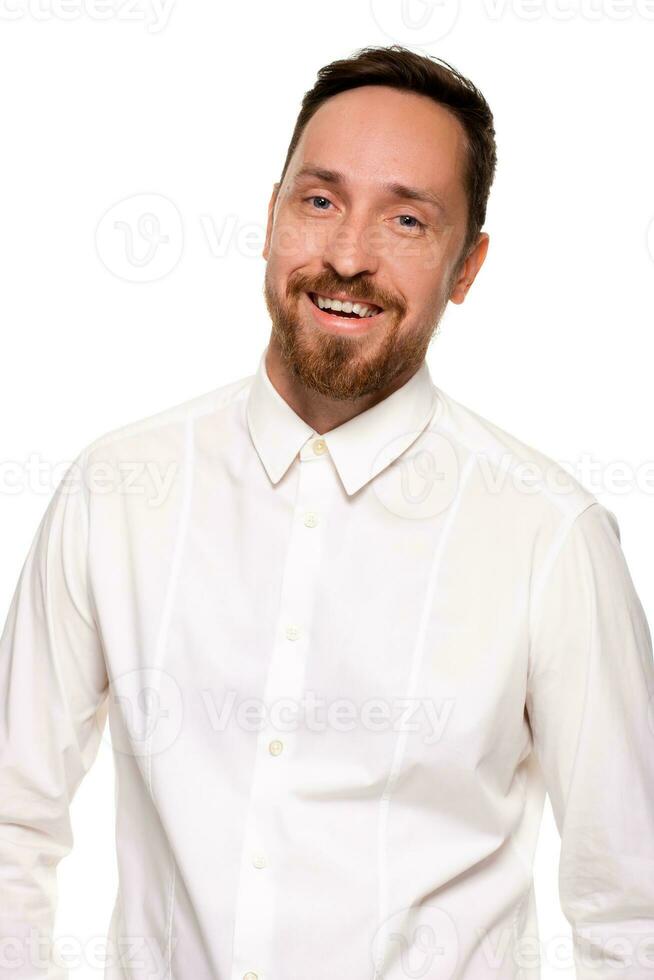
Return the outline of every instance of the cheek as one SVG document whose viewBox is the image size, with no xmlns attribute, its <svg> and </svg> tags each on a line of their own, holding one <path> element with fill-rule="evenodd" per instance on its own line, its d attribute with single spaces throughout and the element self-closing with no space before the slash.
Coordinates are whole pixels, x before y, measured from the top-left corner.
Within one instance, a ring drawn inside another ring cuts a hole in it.
<svg viewBox="0 0 654 980">
<path fill-rule="evenodd" d="M 288 220 L 277 220 L 271 238 L 271 253 L 279 266 L 290 269 L 299 267 L 315 256 L 321 254 L 324 249 L 324 233 L 309 224 Z"/>
<path fill-rule="evenodd" d="M 398 277 L 395 281 L 398 287 L 397 292 L 403 294 L 406 307 L 401 323 L 400 332 L 405 333 L 421 333 L 428 329 L 432 329 L 434 316 L 442 311 L 443 306 L 447 299 L 445 292 L 445 286 L 439 277 L 436 283 L 433 276 L 419 276 L 408 274 L 404 280 Z"/>
<path fill-rule="evenodd" d="M 414 266 L 394 270 L 394 279 L 398 287 L 398 291 L 404 298 L 407 308 L 406 317 L 419 318 L 425 310 L 436 303 L 439 295 L 439 289 L 433 275 L 426 274 Z"/>
<path fill-rule="evenodd" d="M 448 255 L 445 241 L 439 236 L 429 235 L 393 242 L 389 256 L 389 262 L 413 293 L 422 295 L 427 301 L 430 293 L 436 294 L 447 267 Z"/>
</svg>

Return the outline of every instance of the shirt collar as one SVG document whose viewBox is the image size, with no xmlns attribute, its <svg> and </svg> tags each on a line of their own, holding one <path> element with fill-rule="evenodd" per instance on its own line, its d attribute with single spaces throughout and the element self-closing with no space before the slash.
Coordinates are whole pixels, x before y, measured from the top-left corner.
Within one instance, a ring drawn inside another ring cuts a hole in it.
<svg viewBox="0 0 654 980">
<path fill-rule="evenodd" d="M 346 492 L 352 495 L 404 452 L 424 429 L 432 416 L 437 402 L 437 390 L 432 381 L 427 362 L 423 361 L 418 369 L 407 382 L 373 406 L 320 436 L 325 442 Z M 275 484 L 280 480 L 306 441 L 319 434 L 293 410 L 273 385 L 268 375 L 265 362 L 268 346 L 262 354 L 247 397 L 246 414 L 251 438 L 271 481 Z"/>
</svg>

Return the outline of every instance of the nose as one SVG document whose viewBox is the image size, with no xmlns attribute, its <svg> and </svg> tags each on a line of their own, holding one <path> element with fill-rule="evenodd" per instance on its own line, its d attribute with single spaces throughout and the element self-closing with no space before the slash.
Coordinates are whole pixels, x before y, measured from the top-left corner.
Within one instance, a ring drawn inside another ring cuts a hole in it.
<svg viewBox="0 0 654 980">
<path fill-rule="evenodd" d="M 369 218 L 364 212 L 358 213 L 351 211 L 348 215 L 338 222 L 330 231 L 326 241 L 323 256 L 324 263 L 329 266 L 342 278 L 348 278 L 363 273 L 373 274 L 377 271 L 378 261 L 371 246 L 372 235 Z"/>
</svg>

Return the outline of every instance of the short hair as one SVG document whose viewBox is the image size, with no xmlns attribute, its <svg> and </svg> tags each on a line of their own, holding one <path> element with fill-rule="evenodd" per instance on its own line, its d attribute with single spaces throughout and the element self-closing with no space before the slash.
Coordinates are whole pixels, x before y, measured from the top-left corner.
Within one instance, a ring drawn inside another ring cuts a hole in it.
<svg viewBox="0 0 654 980">
<path fill-rule="evenodd" d="M 396 44 L 389 46 L 371 46 L 359 49 L 353 57 L 334 61 L 319 69 L 316 82 L 304 95 L 287 152 L 280 180 L 281 185 L 296 147 L 308 122 L 325 101 L 343 91 L 367 85 L 382 85 L 427 96 L 451 111 L 463 126 L 466 142 L 466 164 L 462 179 L 468 202 L 468 211 L 466 235 L 459 259 L 460 265 L 474 244 L 485 222 L 487 203 L 496 168 L 497 156 L 493 116 L 487 101 L 476 86 L 443 59 L 416 53 L 405 47 Z"/>
</svg>

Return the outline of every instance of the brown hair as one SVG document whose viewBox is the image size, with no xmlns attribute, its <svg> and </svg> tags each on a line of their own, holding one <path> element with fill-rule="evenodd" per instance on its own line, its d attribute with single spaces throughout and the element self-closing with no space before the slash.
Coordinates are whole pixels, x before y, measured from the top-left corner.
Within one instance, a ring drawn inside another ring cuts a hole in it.
<svg viewBox="0 0 654 980">
<path fill-rule="evenodd" d="M 341 92 L 366 85 L 385 85 L 427 96 L 449 109 L 462 124 L 466 135 L 467 165 L 462 176 L 468 200 L 468 219 L 465 239 L 458 264 L 462 264 L 469 250 L 475 243 L 486 218 L 486 207 L 496 168 L 496 146 L 492 112 L 483 95 L 471 81 L 442 59 L 419 54 L 397 44 L 385 47 L 367 47 L 358 50 L 352 58 L 333 61 L 320 69 L 314 86 L 305 93 L 289 146 L 279 183 L 283 181 L 291 158 L 306 125 L 323 102 Z"/>
</svg>

